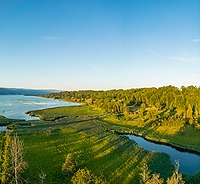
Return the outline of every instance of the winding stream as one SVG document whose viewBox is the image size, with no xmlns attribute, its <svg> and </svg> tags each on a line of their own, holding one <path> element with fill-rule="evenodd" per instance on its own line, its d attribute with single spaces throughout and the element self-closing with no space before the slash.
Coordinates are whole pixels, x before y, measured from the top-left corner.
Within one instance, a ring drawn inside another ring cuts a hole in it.
<svg viewBox="0 0 200 184">
<path fill-rule="evenodd" d="M 172 162 L 173 164 L 174 162 L 174 160 L 179 160 L 180 166 L 180 171 L 183 172 L 187 173 L 191 175 L 195 173 L 200 170 L 200 156 L 196 154 L 192 153 L 184 152 L 176 150 L 176 149 L 169 146 L 159 144 L 148 141 L 141 137 L 136 136 L 132 135 L 128 135 L 128 136 L 130 140 L 134 140 L 138 145 L 139 146 L 147 150 L 151 151 L 155 151 L 167 153 L 169 155 Z"/>
</svg>

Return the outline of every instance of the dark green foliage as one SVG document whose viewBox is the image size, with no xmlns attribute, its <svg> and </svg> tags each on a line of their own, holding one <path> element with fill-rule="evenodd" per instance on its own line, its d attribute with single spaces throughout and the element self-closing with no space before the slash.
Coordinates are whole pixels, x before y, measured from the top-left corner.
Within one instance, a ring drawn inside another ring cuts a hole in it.
<svg viewBox="0 0 200 184">
<path fill-rule="evenodd" d="M 144 165 L 140 174 L 141 179 L 140 183 L 143 184 L 163 184 L 164 182 L 164 181 L 161 177 L 160 179 L 160 174 L 154 173 L 151 175 L 152 171 L 148 168 L 147 164 L 144 164 Z M 183 184 L 186 182 L 182 179 L 182 175 L 183 174 L 179 173 L 179 162 L 177 161 L 175 161 L 175 170 L 172 175 L 171 177 L 167 178 L 166 183 L 169 184 Z"/>
<path fill-rule="evenodd" d="M 200 171 L 198 172 L 194 175 L 193 176 L 183 175 L 183 179 L 186 183 L 193 184 L 199 184 L 200 182 Z"/>
<path fill-rule="evenodd" d="M 13 119 L 5 118 L 4 116 L 0 116 L 0 126 L 6 126 L 12 123 L 26 123 L 26 121 L 25 120 L 21 120 Z"/>
</svg>

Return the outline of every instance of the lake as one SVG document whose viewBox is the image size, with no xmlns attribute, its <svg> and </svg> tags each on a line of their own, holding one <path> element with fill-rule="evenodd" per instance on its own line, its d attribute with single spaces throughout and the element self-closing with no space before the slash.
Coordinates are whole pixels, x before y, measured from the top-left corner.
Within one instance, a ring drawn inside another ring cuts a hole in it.
<svg viewBox="0 0 200 184">
<path fill-rule="evenodd" d="M 51 99 L 47 98 L 43 98 L 35 96 L 14 95 L 13 95 L 0 95 L 0 115 L 4 116 L 7 118 L 17 119 L 32 120 L 37 120 L 40 118 L 36 117 L 32 117 L 27 114 L 24 113 L 31 110 L 37 110 L 41 109 L 48 108 L 63 106 L 69 106 L 80 105 L 76 103 L 66 102 L 64 101 Z"/>
<path fill-rule="evenodd" d="M 132 135 L 128 135 L 128 136 L 130 140 L 134 140 L 138 145 L 139 146 L 147 150 L 151 151 L 155 151 L 167 153 L 169 155 L 172 162 L 173 164 L 174 162 L 174 160 L 179 160 L 180 166 L 180 171 L 183 172 L 187 173 L 191 175 L 195 173 L 199 170 L 200 170 L 200 156 L 192 153 L 184 152 L 179 151 L 169 146 L 158 144 L 145 140 L 144 138 Z"/>
<path fill-rule="evenodd" d="M 0 126 L 0 132 L 6 131 L 6 126 Z"/>
</svg>

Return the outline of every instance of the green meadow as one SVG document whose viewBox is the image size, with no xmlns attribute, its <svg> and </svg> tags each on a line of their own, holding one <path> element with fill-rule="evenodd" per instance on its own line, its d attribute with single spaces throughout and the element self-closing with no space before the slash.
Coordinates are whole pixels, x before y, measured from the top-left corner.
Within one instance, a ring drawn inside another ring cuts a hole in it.
<svg viewBox="0 0 200 184">
<path fill-rule="evenodd" d="M 116 118 L 116 114 L 105 118 L 104 119 L 105 122 L 110 125 L 111 130 L 116 132 L 120 134 L 133 134 L 141 136 L 149 140 L 155 141 L 157 142 L 164 143 L 177 147 L 185 149 L 192 150 L 195 152 L 200 153 L 200 137 L 199 130 L 192 126 L 185 124 L 159 125 L 160 126 L 148 127 L 145 121 L 138 121 L 138 119 L 134 120 L 124 120 L 120 118 Z"/>
<path fill-rule="evenodd" d="M 143 148 L 138 147 L 136 143 L 123 135 L 119 135 L 119 132 L 123 133 L 127 133 L 127 131 L 137 131 L 150 136 L 153 136 L 153 131 L 145 132 L 142 128 L 127 121 L 122 123 L 114 115 L 107 113 L 101 109 L 91 107 L 93 106 L 81 105 L 83 106 L 66 107 L 62 107 L 33 111 L 28 113 L 32 115 L 39 116 L 41 120 L 27 121 L 26 123 L 14 122 L 14 126 L 10 121 L 10 128 L 11 135 L 17 134 L 20 139 L 24 141 L 24 159 L 28 165 L 24 172 L 21 176 L 29 183 L 41 183 L 41 174 L 45 173 L 44 183 L 53 184 L 71 183 L 71 176 L 65 176 L 62 172 L 62 166 L 68 153 L 72 153 L 78 169 L 88 168 L 92 173 L 101 178 L 109 184 L 129 184 L 140 183 L 140 174 L 143 166 L 146 162 L 152 173 L 160 173 L 160 177 L 166 179 L 171 176 L 175 166 L 171 163 L 170 158 L 167 154 L 144 150 Z M 193 176 L 184 175 L 185 180 L 189 183 L 195 183 L 200 180 L 199 173 Z M 180 143 L 178 134 L 176 135 L 177 139 L 173 139 Z M 187 140 L 191 135 L 189 132 Z M 194 131 L 189 129 L 188 132 Z"/>
</svg>

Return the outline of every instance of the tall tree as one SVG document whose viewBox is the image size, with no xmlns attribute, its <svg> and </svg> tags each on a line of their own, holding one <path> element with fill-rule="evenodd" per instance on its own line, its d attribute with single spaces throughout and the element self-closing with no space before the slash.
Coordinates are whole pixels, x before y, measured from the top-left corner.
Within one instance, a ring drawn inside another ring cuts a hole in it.
<svg viewBox="0 0 200 184">
<path fill-rule="evenodd" d="M 176 166 L 175 164 L 175 166 L 176 168 L 172 176 L 170 176 L 172 177 L 167 179 L 167 184 L 184 184 L 185 183 L 182 178 L 182 174 L 180 173 L 179 172 L 179 165 L 180 167 L 179 161 L 175 161 Z"/>
<path fill-rule="evenodd" d="M 11 141 L 10 150 L 11 168 L 10 166 L 11 176 L 11 182 L 17 184 L 20 182 L 21 178 L 20 179 L 20 174 L 23 172 L 27 165 L 27 164 L 23 159 L 23 141 L 19 139 L 17 135 L 16 135 L 15 134 Z"/>
<path fill-rule="evenodd" d="M 76 172 L 72 178 L 72 180 L 71 180 L 73 184 L 105 184 L 105 181 L 104 181 L 99 177 L 96 176 L 91 173 L 91 171 L 86 168 L 82 169 L 80 169 Z"/>
<path fill-rule="evenodd" d="M 150 169 L 149 171 L 148 166 L 146 163 L 143 165 L 142 172 L 140 174 L 141 179 L 142 179 L 141 183 L 144 184 L 150 179 Z"/>
<path fill-rule="evenodd" d="M 151 179 L 146 182 L 146 184 L 163 184 L 164 182 L 164 181 L 162 178 L 161 179 L 159 174 L 156 174 L 154 173 L 151 178 Z"/>
<path fill-rule="evenodd" d="M 76 171 L 76 164 L 72 154 L 70 153 L 69 153 L 66 158 L 65 162 L 62 167 L 62 170 L 67 176 L 70 175 L 74 174 Z"/>
</svg>

